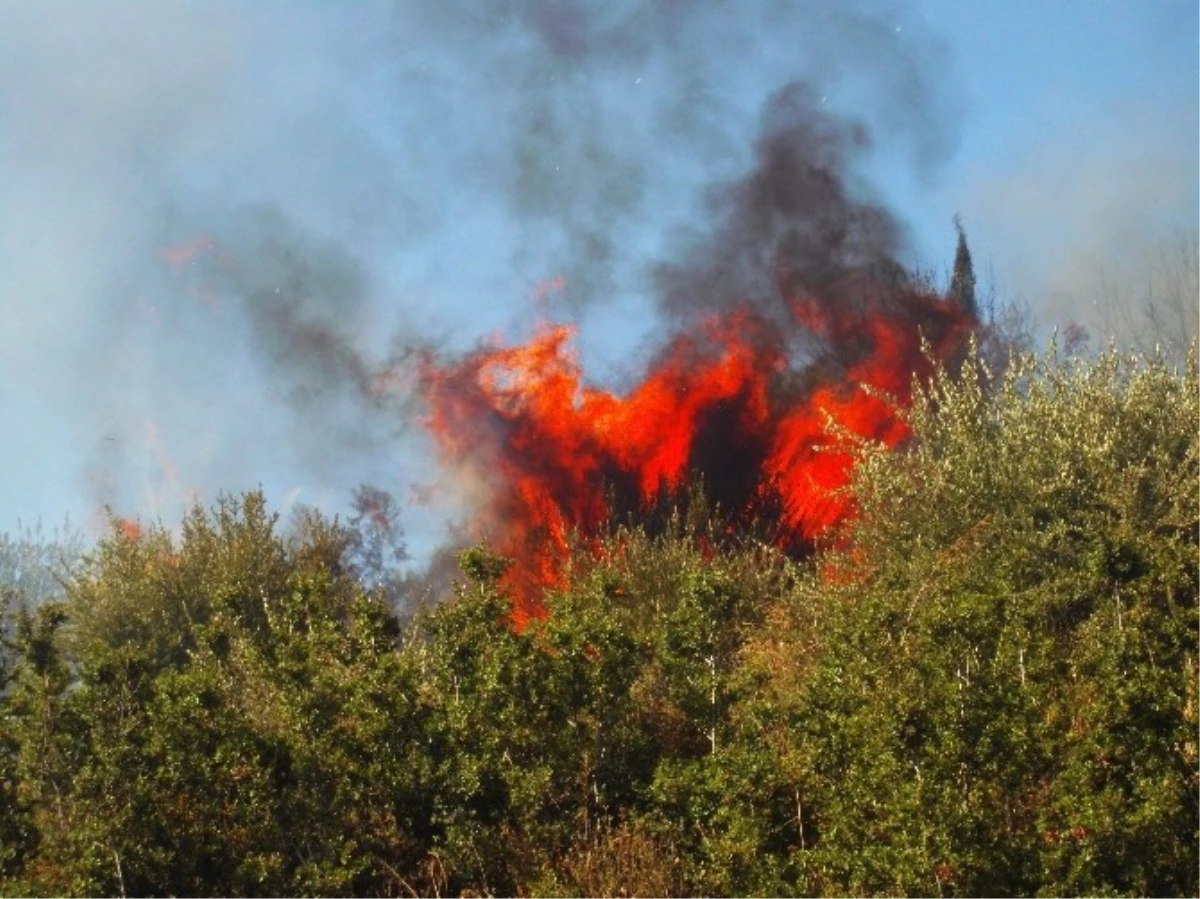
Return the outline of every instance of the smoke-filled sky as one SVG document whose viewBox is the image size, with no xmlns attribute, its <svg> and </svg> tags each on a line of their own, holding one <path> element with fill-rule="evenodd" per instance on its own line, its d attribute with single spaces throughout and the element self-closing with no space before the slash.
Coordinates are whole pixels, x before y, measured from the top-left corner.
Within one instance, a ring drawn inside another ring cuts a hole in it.
<svg viewBox="0 0 1200 899">
<path fill-rule="evenodd" d="M 728 224 L 717 201 L 755 162 L 756 144 L 781 96 L 794 92 L 857 139 L 846 165 L 847 188 L 868 204 L 887 205 L 902 230 L 887 237 L 905 264 L 945 269 L 954 248 L 953 214 L 961 212 L 978 265 L 1050 323 L 1089 318 L 1097 268 L 1138 277 L 1138 252 L 1197 222 L 1197 14 L 1194 2 L 982 2 L 852 3 L 514 0 L 374 3 L 60 2 L 0 0 L 0 531 L 39 518 L 95 527 L 101 510 L 175 522 L 184 503 L 262 484 L 277 509 L 298 502 L 344 511 L 354 485 L 371 482 L 410 504 L 403 519 L 416 551 L 435 542 L 453 511 L 402 375 L 413 350 L 461 351 L 498 332 L 520 339 L 542 313 L 578 321 L 582 358 L 597 380 L 617 387 L 654 351 L 661 315 L 682 287 L 716 283 L 697 256 Z"/>
</svg>

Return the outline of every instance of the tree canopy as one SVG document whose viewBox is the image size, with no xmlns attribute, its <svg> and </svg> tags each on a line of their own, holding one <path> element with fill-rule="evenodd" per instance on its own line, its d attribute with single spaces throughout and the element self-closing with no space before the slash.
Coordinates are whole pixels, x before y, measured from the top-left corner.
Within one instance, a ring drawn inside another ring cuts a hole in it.
<svg viewBox="0 0 1200 899">
<path fill-rule="evenodd" d="M 862 443 L 851 489 L 858 514 L 812 558 L 797 560 L 726 524 L 699 498 L 647 529 L 633 521 L 572 549 L 564 585 L 546 598 L 547 617 L 514 629 L 502 575 L 509 562 L 482 545 L 463 552 L 453 596 L 402 619 L 393 610 L 398 581 L 385 571 L 393 525 L 379 496 L 360 496 L 373 533 L 310 515 L 284 528 L 256 492 L 193 510 L 174 539 L 163 527 L 110 535 L 76 565 L 61 597 L 34 606 L 8 602 L 0 664 L 0 892 L 13 895 L 448 895 L 867 895 L 1196 894 L 1198 865 L 1197 655 L 1200 396 L 1195 351 L 1180 370 L 1149 357 L 1017 358 L 996 378 L 976 356 L 923 386 L 907 415 L 914 437 L 899 451 Z"/>
</svg>

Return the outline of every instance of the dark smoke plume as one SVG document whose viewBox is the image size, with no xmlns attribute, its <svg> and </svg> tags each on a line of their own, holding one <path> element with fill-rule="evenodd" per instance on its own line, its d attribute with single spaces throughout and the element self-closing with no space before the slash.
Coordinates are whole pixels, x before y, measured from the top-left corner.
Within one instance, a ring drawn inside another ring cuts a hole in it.
<svg viewBox="0 0 1200 899">
<path fill-rule="evenodd" d="M 897 256 L 903 242 L 887 215 L 874 222 L 854 176 L 868 149 L 852 122 L 870 122 L 876 139 L 928 171 L 951 146 L 957 118 L 942 48 L 897 5 L 686 2 L 375 3 L 271 5 L 116 3 L 64 16 L 50 4 L 8 3 L 0 36 L 0 115 L 14 138 L 0 143 L 0 169 L 7 179 L 0 228 L 20 238 L 1 246 L 0 400 L 18 423 L 3 435 L 13 465 L 3 500 L 18 515 L 66 505 L 80 521 L 107 502 L 120 514 L 177 517 L 178 501 L 264 484 L 270 494 L 337 510 L 360 482 L 440 497 L 422 525 L 408 525 L 414 556 L 430 553 L 443 517 L 457 514 L 424 446 L 409 427 L 419 413 L 409 366 L 414 348 L 466 351 L 485 334 L 528 325 L 538 313 L 534 287 L 560 276 L 564 288 L 546 294 L 550 315 L 576 317 L 592 346 L 622 367 L 655 322 L 661 284 L 664 310 L 703 309 L 747 297 L 765 310 L 782 261 L 810 283 L 841 283 L 842 272 Z M 760 143 L 752 144 L 763 96 L 795 82 L 821 87 L 784 90 L 769 106 Z M 814 196 L 826 203 L 818 215 L 799 208 Z"/>
<path fill-rule="evenodd" d="M 371 292 L 366 267 L 339 243 L 319 239 L 272 207 L 248 212 L 214 239 L 212 253 L 205 258 L 200 277 L 210 278 L 218 293 L 243 312 L 260 350 L 258 357 L 270 367 L 271 376 L 287 384 L 287 398 L 309 413 L 340 400 L 353 399 L 377 408 L 390 401 L 398 414 L 405 398 L 387 390 L 381 379 L 402 362 L 409 340 L 429 341 L 397 331 L 392 342 L 399 348 L 386 358 L 372 358 L 362 341 Z"/>
<path fill-rule="evenodd" d="M 857 276 L 867 275 L 895 287 L 903 272 L 897 258 L 903 247 L 903 228 L 893 213 L 854 185 L 854 165 L 870 147 L 866 125 L 839 117 L 821 107 L 817 91 L 810 84 L 792 83 L 768 102 L 752 168 L 742 179 L 712 189 L 706 206 L 716 230 L 696 241 L 681 261 L 664 264 L 657 270 L 662 306 L 672 319 L 694 320 L 697 316 L 746 304 L 774 323 L 788 327 L 796 320 L 784 302 L 799 293 L 808 292 L 827 303 L 847 306 L 871 301 Z"/>
</svg>

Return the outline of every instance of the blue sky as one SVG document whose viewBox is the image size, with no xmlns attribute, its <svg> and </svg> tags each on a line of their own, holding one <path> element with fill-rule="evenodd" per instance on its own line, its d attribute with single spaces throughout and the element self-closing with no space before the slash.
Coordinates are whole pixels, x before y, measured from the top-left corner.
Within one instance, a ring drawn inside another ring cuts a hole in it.
<svg viewBox="0 0 1200 899">
<path fill-rule="evenodd" d="M 556 4 L 525 0 L 504 7 L 458 2 L 80 4 L 0 0 L 0 531 L 40 518 L 90 527 L 98 508 L 174 522 L 186 500 L 262 484 L 278 509 L 298 501 L 344 511 L 352 486 L 368 481 L 407 497 L 412 484 L 433 485 L 445 502 L 405 513 L 415 547 L 433 543 L 470 491 L 436 468 L 405 398 L 372 407 L 348 388 L 360 359 L 376 364 L 402 345 L 429 344 L 460 351 L 498 330 L 519 338 L 537 316 L 536 285 L 562 274 L 567 288 L 549 294 L 550 312 L 579 321 L 582 358 L 599 381 L 619 387 L 652 350 L 658 330 L 647 273 L 707 228 L 704 192 L 746 170 L 765 102 L 789 81 L 804 80 L 833 114 L 863 122 L 872 142 L 853 172 L 862 191 L 877 190 L 910 232 L 903 262 L 944 269 L 953 251 L 952 215 L 963 215 L 978 267 L 1050 325 L 1077 318 L 1099 329 L 1091 299 L 1114 283 L 1140 283 L 1148 252 L 1181 229 L 1194 235 L 1198 218 L 1197 12 L 1195 3 L 1098 0 L 805 4 L 788 2 Z M 284 313 L 321 327 L 336 351 L 319 366 L 279 326 Z M 160 253 L 208 234 L 215 243 L 196 263 L 175 270 Z M 274 291 L 299 287 L 303 298 L 285 311 L 273 304 Z"/>
<path fill-rule="evenodd" d="M 948 35 L 955 49 L 956 75 L 967 101 L 958 147 L 928 201 L 907 200 L 927 246 L 946 207 L 960 210 L 966 220 L 978 256 L 993 262 L 999 281 L 1028 300 L 1042 318 L 1052 322 L 1087 317 L 1088 273 L 1098 260 L 1112 267 L 1139 266 L 1137 244 L 1180 229 L 1194 232 L 1197 219 L 1197 33 L 1197 7 L 1187 3 L 1086 2 L 928 3 L 920 5 L 927 21 Z"/>
</svg>

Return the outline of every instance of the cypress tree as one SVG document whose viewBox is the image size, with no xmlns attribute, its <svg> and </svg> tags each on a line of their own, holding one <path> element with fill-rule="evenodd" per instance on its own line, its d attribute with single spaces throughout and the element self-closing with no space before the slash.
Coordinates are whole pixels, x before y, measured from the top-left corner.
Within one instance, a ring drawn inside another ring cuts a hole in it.
<svg viewBox="0 0 1200 899">
<path fill-rule="evenodd" d="M 950 297 L 957 301 L 964 309 L 973 314 L 977 313 L 975 294 L 975 279 L 972 260 L 961 218 L 956 214 L 954 222 L 958 238 L 954 264 L 949 291 Z"/>
</svg>

